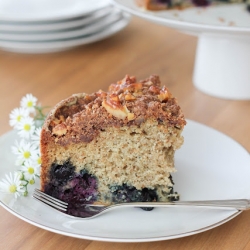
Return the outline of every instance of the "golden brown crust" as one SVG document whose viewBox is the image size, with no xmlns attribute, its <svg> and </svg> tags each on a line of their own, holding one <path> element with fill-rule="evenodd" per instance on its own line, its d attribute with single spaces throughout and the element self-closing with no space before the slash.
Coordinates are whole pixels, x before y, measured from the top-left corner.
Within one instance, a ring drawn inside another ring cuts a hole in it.
<svg viewBox="0 0 250 250">
<path fill-rule="evenodd" d="M 99 132 L 104 130 L 108 127 L 115 127 L 130 126 L 134 125 L 138 126 L 149 118 L 157 120 L 159 123 L 163 123 L 167 126 L 173 126 L 181 129 L 186 123 L 182 112 L 176 100 L 165 86 L 162 87 L 158 76 L 154 75 L 143 81 L 137 82 L 135 77 L 125 76 L 125 78 L 115 84 L 111 84 L 108 92 L 99 91 L 90 95 L 84 94 L 80 94 L 74 95 L 56 105 L 49 115 L 43 127 L 43 142 L 53 141 L 58 144 L 63 145 L 67 145 L 71 143 L 75 143 L 84 142 L 88 143 L 98 136 Z"/>
</svg>

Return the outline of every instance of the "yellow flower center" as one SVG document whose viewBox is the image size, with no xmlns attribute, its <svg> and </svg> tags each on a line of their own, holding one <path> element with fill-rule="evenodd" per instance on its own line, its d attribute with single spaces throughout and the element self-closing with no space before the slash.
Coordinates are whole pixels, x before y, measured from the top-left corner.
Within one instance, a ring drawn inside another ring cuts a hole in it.
<svg viewBox="0 0 250 250">
<path fill-rule="evenodd" d="M 35 183 L 34 179 L 31 179 L 29 182 L 29 184 L 33 185 Z"/>
<path fill-rule="evenodd" d="M 34 168 L 33 167 L 29 167 L 27 170 L 27 171 L 29 174 L 33 174 L 34 172 Z"/>
<path fill-rule="evenodd" d="M 22 115 L 18 115 L 16 119 L 19 123 L 20 122 L 22 118 Z"/>
<path fill-rule="evenodd" d="M 16 184 L 15 186 L 14 184 L 9 187 L 9 191 L 12 193 L 15 193 L 17 190 Z"/>
<path fill-rule="evenodd" d="M 40 166 L 41 162 L 41 158 L 40 156 L 37 160 L 37 162 Z"/>
<path fill-rule="evenodd" d="M 31 154 L 30 153 L 29 151 L 25 151 L 23 154 L 24 158 L 27 159 L 29 158 Z"/>
<path fill-rule="evenodd" d="M 29 131 L 31 127 L 29 124 L 25 124 L 24 127 L 23 127 L 25 131 Z"/>
<path fill-rule="evenodd" d="M 27 103 L 27 107 L 30 107 L 28 108 L 33 107 L 33 102 L 32 101 L 28 101 Z"/>
</svg>

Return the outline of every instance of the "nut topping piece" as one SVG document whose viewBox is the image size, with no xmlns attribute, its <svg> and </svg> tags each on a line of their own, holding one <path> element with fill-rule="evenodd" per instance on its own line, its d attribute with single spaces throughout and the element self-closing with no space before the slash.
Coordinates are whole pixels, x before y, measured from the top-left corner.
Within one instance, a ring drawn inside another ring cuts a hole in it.
<svg viewBox="0 0 250 250">
<path fill-rule="evenodd" d="M 53 128 L 52 133 L 54 135 L 61 136 L 66 134 L 67 132 L 67 128 L 65 124 L 63 123 L 57 125 Z"/>
<path fill-rule="evenodd" d="M 125 100 L 128 101 L 132 101 L 136 99 L 137 98 L 130 93 L 129 93 L 125 95 Z"/>
<path fill-rule="evenodd" d="M 111 94 L 107 96 L 107 99 L 104 99 L 102 103 L 102 105 L 107 111 L 109 113 L 117 118 L 121 119 L 125 119 L 128 115 L 129 114 L 129 110 L 127 109 L 126 105 L 122 105 L 119 98 L 116 94 Z"/>
<path fill-rule="evenodd" d="M 170 96 L 169 97 L 169 92 L 167 88 L 165 86 L 160 90 L 160 94 L 158 95 L 158 99 L 161 101 L 167 101 Z"/>
</svg>

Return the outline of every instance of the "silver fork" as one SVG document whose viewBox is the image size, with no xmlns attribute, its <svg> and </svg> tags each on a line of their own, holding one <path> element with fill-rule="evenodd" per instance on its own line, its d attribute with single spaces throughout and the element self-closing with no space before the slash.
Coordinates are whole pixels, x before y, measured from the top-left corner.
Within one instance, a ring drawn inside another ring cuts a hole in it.
<svg viewBox="0 0 250 250">
<path fill-rule="evenodd" d="M 217 200 L 190 201 L 180 201 L 158 202 L 138 202 L 120 203 L 112 205 L 107 206 L 103 205 L 87 204 L 74 209 L 73 212 L 74 215 L 69 215 L 68 213 L 70 209 L 68 203 L 64 202 L 49 195 L 37 189 L 35 189 L 32 197 L 46 205 L 66 214 L 67 216 L 74 217 L 79 217 L 82 219 L 94 218 L 108 211 L 121 207 L 130 207 L 151 208 L 155 207 L 186 206 L 194 206 L 216 208 L 220 208 L 225 209 L 227 208 L 240 210 L 241 211 L 250 209 L 250 200 L 246 199 Z"/>
</svg>

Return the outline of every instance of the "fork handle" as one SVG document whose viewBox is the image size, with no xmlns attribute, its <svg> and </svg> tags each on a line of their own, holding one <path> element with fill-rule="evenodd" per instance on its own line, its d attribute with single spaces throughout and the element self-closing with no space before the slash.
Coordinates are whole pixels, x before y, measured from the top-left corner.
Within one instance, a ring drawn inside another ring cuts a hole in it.
<svg viewBox="0 0 250 250">
<path fill-rule="evenodd" d="M 246 210 L 250 208 L 250 200 L 246 199 L 233 199 L 229 200 L 215 200 L 195 201 L 180 201 L 160 202 L 137 202 L 121 203 L 112 205 L 109 207 L 116 207 L 120 206 L 127 207 L 157 207 L 184 206 L 199 206 L 204 207 L 225 208 L 231 208 L 236 209 L 241 211 Z"/>
</svg>

